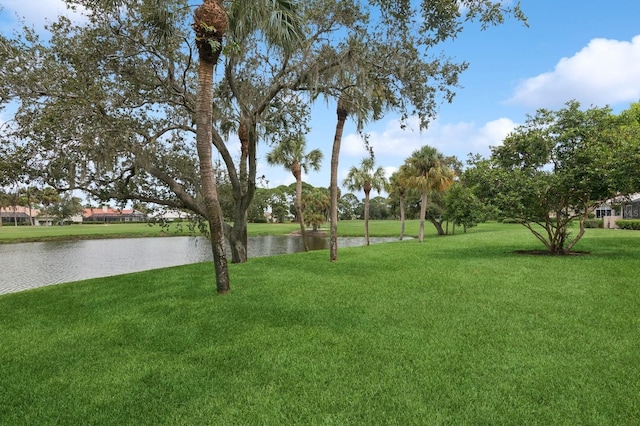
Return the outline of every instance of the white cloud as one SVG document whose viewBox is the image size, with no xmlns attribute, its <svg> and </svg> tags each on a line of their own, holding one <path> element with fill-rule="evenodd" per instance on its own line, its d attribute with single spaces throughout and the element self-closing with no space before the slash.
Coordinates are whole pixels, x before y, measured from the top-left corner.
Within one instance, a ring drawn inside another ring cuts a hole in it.
<svg viewBox="0 0 640 426">
<path fill-rule="evenodd" d="M 67 8 L 66 3 L 62 0 L 3 0 L 2 3 L 2 14 L 12 20 L 16 18 L 23 19 L 27 25 L 32 26 L 37 29 L 41 29 L 46 23 L 55 21 L 59 15 L 67 16 L 71 19 L 81 19 L 81 14 L 78 12 L 74 12 Z"/>
<path fill-rule="evenodd" d="M 394 166 L 386 166 L 388 167 L 384 167 L 385 173 L 385 175 L 387 179 L 391 177 L 393 174 L 399 170 L 399 168 Z"/>
<path fill-rule="evenodd" d="M 490 153 L 489 147 L 500 145 L 505 137 L 518 125 L 508 118 L 500 118 L 486 123 L 480 128 L 474 122 L 441 123 L 439 119 L 434 121 L 426 131 L 419 132 L 418 118 L 411 118 L 406 129 L 402 129 L 398 120 L 390 120 L 381 132 L 373 131 L 369 133 L 369 141 L 373 149 L 378 163 L 386 167 L 395 167 L 400 164 L 416 150 L 425 145 L 429 145 L 436 148 L 445 155 L 455 155 L 461 160 L 466 159 L 468 153 L 478 153 L 487 157 Z M 362 139 L 356 134 L 348 134 L 343 143 L 343 156 L 362 158 L 367 155 Z"/>
<path fill-rule="evenodd" d="M 386 122 L 386 127 L 381 131 L 371 131 L 367 132 L 370 144 L 374 149 L 375 156 L 407 156 L 422 145 L 421 140 L 423 136 L 417 129 L 419 129 L 419 121 L 417 117 L 411 117 L 408 121 L 405 129 L 402 128 L 399 120 L 390 120 Z M 352 133 L 344 137 L 342 154 L 355 157 L 365 157 L 367 153 L 364 142 L 359 135 Z"/>
<path fill-rule="evenodd" d="M 552 108 L 560 107 L 567 101 L 575 99 L 584 104 L 601 106 L 625 102 L 637 101 L 640 97 L 640 34 L 629 41 L 622 41 L 598 38 L 593 40 L 579 52 L 569 58 L 562 58 L 551 72 L 544 73 L 521 82 L 516 88 L 514 94 L 507 102 L 537 108 L 543 107 Z"/>
</svg>

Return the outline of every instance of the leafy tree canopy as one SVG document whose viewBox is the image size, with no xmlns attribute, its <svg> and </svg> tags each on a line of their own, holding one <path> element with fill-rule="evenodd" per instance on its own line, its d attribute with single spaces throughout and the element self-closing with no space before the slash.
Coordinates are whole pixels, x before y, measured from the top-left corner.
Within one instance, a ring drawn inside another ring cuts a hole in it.
<svg viewBox="0 0 640 426">
<path fill-rule="evenodd" d="M 86 9 L 89 19 L 77 25 L 62 17 L 49 25 L 50 37 L 44 42 L 29 28 L 15 40 L 0 39 L 0 102 L 14 101 L 19 106 L 15 117 L 16 131 L 11 133 L 10 157 L 30 160 L 9 163 L 27 165 L 24 175 L 36 176 L 58 189 L 82 189 L 102 200 L 136 200 L 207 215 L 194 142 L 197 86 L 196 49 L 203 46 L 193 37 L 193 5 L 185 0 L 66 0 L 69 4 Z M 380 118 L 389 110 L 397 111 L 404 118 L 416 114 L 425 128 L 442 101 L 451 101 L 466 63 L 453 60 L 434 46 L 457 35 L 470 19 L 484 26 L 500 24 L 507 15 L 524 19 L 518 7 L 508 8 L 500 1 L 479 0 L 365 1 L 326 0 L 305 2 L 281 1 L 259 3 L 285 7 L 268 16 L 257 12 L 252 1 L 221 1 L 229 22 L 215 79 L 212 141 L 228 173 L 234 207 L 229 221 L 234 229 L 224 229 L 240 244 L 232 244 L 233 260 L 242 261 L 241 245 L 246 235 L 246 214 L 256 189 L 256 147 L 259 141 L 277 142 L 306 129 L 311 103 L 319 96 L 334 99 L 347 92 L 346 109 L 359 122 Z M 300 37 L 293 44 L 276 37 L 263 24 L 282 16 L 287 7 L 304 18 L 302 27 L 285 22 Z M 233 152 L 229 140 L 240 139 L 240 153 Z"/>
<path fill-rule="evenodd" d="M 476 182 L 481 197 L 489 197 L 505 216 L 517 220 L 530 230 L 546 247 L 550 253 L 558 254 L 569 253 L 584 233 L 584 221 L 595 207 L 612 197 L 640 190 L 637 174 L 637 163 L 630 159 L 638 159 L 640 147 L 637 130 L 637 105 L 617 116 L 613 116 L 609 107 L 581 109 L 578 102 L 570 101 L 562 109 L 555 111 L 541 109 L 533 116 L 529 116 L 525 124 L 515 129 L 504 141 L 503 145 L 493 148 L 490 161 L 475 159 L 475 169 L 471 174 Z M 572 220 L 579 221 L 579 232 L 571 238 L 569 225 Z"/>
</svg>

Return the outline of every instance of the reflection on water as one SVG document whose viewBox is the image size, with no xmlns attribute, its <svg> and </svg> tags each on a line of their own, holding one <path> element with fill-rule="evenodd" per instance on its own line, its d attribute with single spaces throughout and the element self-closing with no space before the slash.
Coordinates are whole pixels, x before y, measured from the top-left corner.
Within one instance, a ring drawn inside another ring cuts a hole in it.
<svg viewBox="0 0 640 426">
<path fill-rule="evenodd" d="M 141 271 L 212 260 L 211 248 L 208 239 L 200 237 L 172 237 L 170 238 L 142 238 L 45 242 L 10 244 L 0 244 L 0 294 L 13 292 L 53 284 Z M 249 238 L 248 253 L 249 258 L 301 252 L 303 249 L 300 237 L 290 236 L 262 236 Z M 329 244 L 327 238 L 311 237 L 308 242 L 312 250 L 327 249 Z M 339 238 L 339 247 L 364 245 L 364 238 Z M 397 238 L 372 238 L 370 243 L 393 241 Z"/>
</svg>

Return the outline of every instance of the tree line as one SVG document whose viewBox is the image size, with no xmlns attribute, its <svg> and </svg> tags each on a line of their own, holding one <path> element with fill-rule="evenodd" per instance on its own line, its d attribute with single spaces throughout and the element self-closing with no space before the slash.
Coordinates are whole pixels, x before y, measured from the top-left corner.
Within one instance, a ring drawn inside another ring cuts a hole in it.
<svg viewBox="0 0 640 426">
<path fill-rule="evenodd" d="M 246 214 L 256 192 L 256 149 L 259 143 L 275 143 L 305 132 L 313 102 L 325 100 L 336 105 L 336 124 L 331 161 L 330 202 L 331 236 L 330 260 L 337 261 L 337 175 L 340 146 L 345 120 L 353 119 L 361 130 L 367 121 L 380 119 L 388 111 L 397 111 L 404 119 L 417 114 L 424 129 L 435 115 L 438 103 L 453 101 L 459 75 L 468 65 L 449 58 L 438 46 L 455 37 L 469 22 L 478 21 L 482 28 L 502 23 L 506 15 L 525 21 L 521 9 L 490 0 L 403 1 L 373 0 L 362 2 L 331 0 L 300 2 L 291 0 L 247 1 L 205 0 L 194 9 L 186 0 L 65 0 L 72 7 L 81 7 L 88 16 L 79 24 L 61 16 L 47 25 L 47 38 L 28 27 L 13 38 L 0 37 L 0 105 L 10 104 L 17 109 L 9 125 L 2 128 L 2 187 L 29 178 L 60 190 L 82 190 L 99 200 L 136 201 L 192 211 L 206 219 L 209 225 L 218 293 L 230 290 L 224 236 L 230 241 L 232 262 L 246 262 Z M 212 157 L 214 150 L 221 159 L 232 188 L 233 212 L 223 217 Z M 240 153 L 231 152 L 227 142 L 231 139 L 240 141 Z"/>
<path fill-rule="evenodd" d="M 361 207 L 365 226 L 365 236 L 368 244 L 368 220 L 371 216 L 370 190 L 386 190 L 390 198 L 377 197 L 375 204 L 379 219 L 388 211 L 401 220 L 400 239 L 404 236 L 404 218 L 420 218 L 418 241 L 423 242 L 425 220 L 431 222 L 439 235 L 449 234 L 449 224 L 467 229 L 488 218 L 521 223 L 542 243 L 549 254 L 569 254 L 585 233 L 585 223 L 596 207 L 615 199 L 618 205 L 640 191 L 640 102 L 615 115 L 610 107 L 583 107 L 574 99 L 558 110 L 540 109 L 509 134 L 499 146 L 491 147 L 490 158 L 471 155 L 464 166 L 456 157 L 446 157 L 431 146 L 424 146 L 414 152 L 388 181 L 380 167 L 376 168 L 373 156 L 363 159 L 359 167 L 353 166 L 343 184 L 350 190 L 364 191 L 365 197 L 360 205 L 351 192 L 340 199 L 340 205 L 347 206 L 352 202 Z"/>
<path fill-rule="evenodd" d="M 0 221 L 0 226 L 4 225 L 2 221 L 11 222 L 5 219 L 12 219 L 14 226 L 18 226 L 18 220 L 17 207 L 23 207 L 29 212 L 28 225 L 34 225 L 34 211 L 38 210 L 40 216 L 47 216 L 53 219 L 53 221 L 59 224 L 63 223 L 71 217 L 83 211 L 82 200 L 67 193 L 60 193 L 52 187 L 48 187 L 40 188 L 32 186 L 19 187 L 14 191 L 7 191 L 0 189 L 0 207 L 4 217 Z"/>
</svg>

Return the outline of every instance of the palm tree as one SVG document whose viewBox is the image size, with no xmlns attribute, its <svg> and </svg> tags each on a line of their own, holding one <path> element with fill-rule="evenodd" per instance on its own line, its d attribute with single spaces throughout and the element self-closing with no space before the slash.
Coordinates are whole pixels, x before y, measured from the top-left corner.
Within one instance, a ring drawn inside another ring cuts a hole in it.
<svg viewBox="0 0 640 426">
<path fill-rule="evenodd" d="M 329 193 L 326 188 L 315 188 L 310 192 L 306 193 L 303 199 L 303 209 L 307 212 L 305 215 L 305 222 L 313 227 L 313 232 L 317 231 L 319 226 L 326 221 L 329 214 L 331 205 Z"/>
<path fill-rule="evenodd" d="M 407 184 L 411 188 L 420 190 L 421 196 L 419 242 L 422 242 L 424 238 L 424 226 L 429 192 L 434 191 L 443 192 L 454 182 L 455 175 L 452 169 L 443 164 L 444 159 L 443 155 L 434 148 L 429 146 L 424 146 L 420 149 L 415 151 L 406 161 Z"/>
<path fill-rule="evenodd" d="M 47 209 L 50 205 L 60 200 L 60 195 L 57 190 L 51 187 L 45 187 L 40 191 L 39 196 L 39 200 L 42 205 Z"/>
<path fill-rule="evenodd" d="M 370 79 L 371 73 L 369 68 L 355 66 L 355 61 L 341 71 L 338 86 L 344 85 L 337 96 L 337 104 L 336 109 L 337 119 L 332 149 L 330 183 L 331 210 L 330 215 L 330 262 L 336 262 L 338 249 L 337 240 L 338 208 L 338 164 L 344 127 L 348 117 L 353 117 L 357 124 L 358 129 L 361 130 L 365 123 L 371 119 L 380 118 L 385 104 L 390 100 L 384 96 L 390 93 L 383 88 L 381 79 Z M 344 59 L 348 62 L 352 61 L 355 56 L 351 48 Z M 360 81 L 359 87 L 353 81 Z"/>
<path fill-rule="evenodd" d="M 218 197 L 214 170 L 212 161 L 213 85 L 214 72 L 222 51 L 224 38 L 231 22 L 231 28 L 235 35 L 240 38 L 258 28 L 263 30 L 269 42 L 284 45 L 291 42 L 299 36 L 298 28 L 295 24 L 295 9 L 291 0 L 267 0 L 261 1 L 249 0 L 233 2 L 227 11 L 222 0 L 203 0 L 202 4 L 195 9 L 193 26 L 199 58 L 197 95 L 196 102 L 196 145 L 198 154 L 204 202 L 210 229 L 218 294 L 227 293 L 230 289 L 225 244 L 222 211 Z"/>
<path fill-rule="evenodd" d="M 405 232 L 405 223 L 406 219 L 405 210 L 405 196 L 408 189 L 407 174 L 406 166 L 402 165 L 400 170 L 392 174 L 386 187 L 389 196 L 395 195 L 398 196 L 400 208 L 401 229 L 400 232 L 399 240 L 403 240 Z"/>
<path fill-rule="evenodd" d="M 375 160 L 371 157 L 362 160 L 360 167 L 352 166 L 349 171 L 343 183 L 350 191 L 358 191 L 362 190 L 365 194 L 364 210 L 365 232 L 365 244 L 369 246 L 369 232 L 368 228 L 369 212 L 370 193 L 372 189 L 376 189 L 380 193 L 384 187 L 387 181 L 385 175 L 384 169 L 380 167 L 375 168 Z"/>
<path fill-rule="evenodd" d="M 285 139 L 278 144 L 272 151 L 267 154 L 267 163 L 274 165 L 281 165 L 290 170 L 296 180 L 296 189 L 295 206 L 300 224 L 301 235 L 305 252 L 309 250 L 306 238 L 306 230 L 302 206 L 302 172 L 307 173 L 310 168 L 316 171 L 319 171 L 323 155 L 319 149 L 315 149 L 305 154 L 306 142 L 304 135 L 298 135 L 293 137 Z"/>
<path fill-rule="evenodd" d="M 21 205 L 25 206 L 28 210 L 29 220 L 29 225 L 34 226 L 33 206 L 35 202 L 37 202 L 39 190 L 36 187 L 28 186 L 18 190 Z"/>
<path fill-rule="evenodd" d="M 199 58 L 197 96 L 196 101 L 196 145 L 198 154 L 203 196 L 209 226 L 216 278 L 217 293 L 222 294 L 228 292 L 230 287 L 224 235 L 222 211 L 218 197 L 212 158 L 213 85 L 213 78 L 215 67 L 222 51 L 222 45 L 224 36 L 229 24 L 229 20 L 221 0 L 204 0 L 202 5 L 195 9 L 194 15 L 195 21 L 193 25 Z"/>
<path fill-rule="evenodd" d="M 334 140 L 332 147 L 332 153 L 330 167 L 330 200 L 331 204 L 330 211 L 330 261 L 335 262 L 337 259 L 337 235 L 338 213 L 338 172 L 339 156 L 344 126 L 347 118 L 349 114 L 349 110 L 347 104 L 346 95 L 344 91 L 338 99 L 336 108 L 337 118 Z"/>
</svg>

